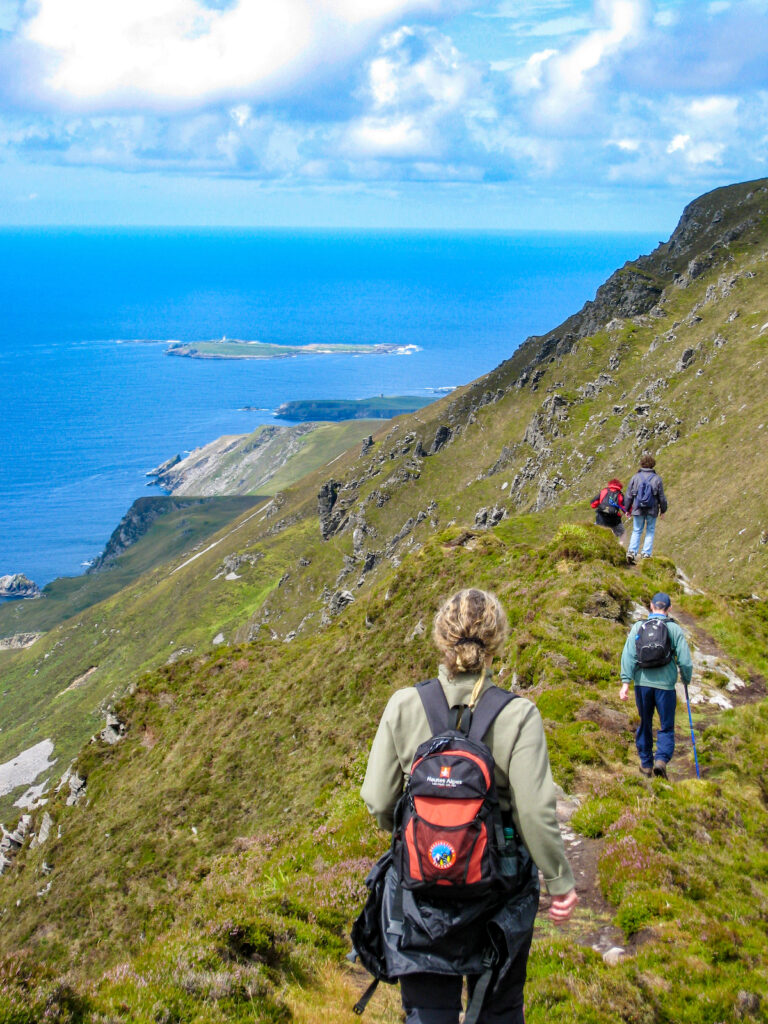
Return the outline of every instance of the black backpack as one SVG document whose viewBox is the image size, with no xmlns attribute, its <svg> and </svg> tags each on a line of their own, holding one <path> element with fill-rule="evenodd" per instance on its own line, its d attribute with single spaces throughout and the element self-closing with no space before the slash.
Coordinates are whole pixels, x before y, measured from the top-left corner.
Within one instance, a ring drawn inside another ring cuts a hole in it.
<svg viewBox="0 0 768 1024">
<path fill-rule="evenodd" d="M 605 488 L 600 501 L 597 507 L 597 511 L 603 515 L 615 518 L 620 518 L 619 492 L 609 488 Z"/>
<path fill-rule="evenodd" d="M 638 667 L 645 668 L 662 667 L 673 660 L 673 650 L 670 636 L 665 620 L 659 617 L 651 617 L 641 626 L 636 635 L 635 645 L 636 649 L 636 660 Z"/>
<path fill-rule="evenodd" d="M 638 484 L 636 497 L 633 505 L 643 512 L 649 512 L 656 505 L 656 497 L 652 483 L 652 478 L 648 473 L 641 474 Z"/>
</svg>

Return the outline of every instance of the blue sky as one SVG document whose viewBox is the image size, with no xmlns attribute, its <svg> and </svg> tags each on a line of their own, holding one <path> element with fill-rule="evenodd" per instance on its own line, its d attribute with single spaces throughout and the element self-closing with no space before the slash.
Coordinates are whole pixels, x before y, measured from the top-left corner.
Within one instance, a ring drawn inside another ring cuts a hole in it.
<svg viewBox="0 0 768 1024">
<path fill-rule="evenodd" d="M 0 224 L 152 224 L 587 229 L 670 231 L 684 203 L 712 187 L 768 175 L 768 0 L 145 0 L 0 0 Z"/>
</svg>

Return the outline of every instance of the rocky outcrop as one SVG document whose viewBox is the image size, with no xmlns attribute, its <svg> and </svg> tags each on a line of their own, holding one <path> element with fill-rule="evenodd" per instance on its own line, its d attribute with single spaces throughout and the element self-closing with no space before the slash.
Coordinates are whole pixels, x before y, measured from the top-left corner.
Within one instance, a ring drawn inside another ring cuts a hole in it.
<svg viewBox="0 0 768 1024">
<path fill-rule="evenodd" d="M 144 536 L 157 519 L 170 512 L 184 509 L 198 503 L 202 499 L 177 499 L 166 497 L 147 497 L 138 499 L 133 503 L 112 534 L 103 552 L 88 569 L 87 573 L 95 573 L 109 568 L 122 553 Z"/>
<path fill-rule="evenodd" d="M 435 437 L 429 450 L 428 455 L 434 455 L 439 451 L 450 441 L 452 433 L 451 428 L 445 425 L 440 425 L 436 431 Z"/>
<path fill-rule="evenodd" d="M 110 745 L 114 745 L 124 737 L 126 732 L 126 726 L 118 717 L 109 711 L 106 716 L 106 721 L 105 728 L 99 733 L 97 738 Z"/>
<path fill-rule="evenodd" d="M 334 532 L 338 525 L 338 517 L 334 515 L 334 508 L 336 504 L 339 491 L 342 485 L 339 481 L 331 479 L 322 484 L 317 497 L 321 536 L 326 541 Z"/>
<path fill-rule="evenodd" d="M 5 873 L 21 848 L 30 831 L 32 823 L 31 816 L 25 814 L 20 819 L 15 829 L 9 832 L 3 827 L 3 834 L 0 840 L 0 874 Z"/>
<path fill-rule="evenodd" d="M 482 507 L 475 513 L 474 524 L 476 528 L 484 529 L 488 529 L 497 525 L 507 516 L 507 509 L 503 506 L 496 505 L 490 508 L 486 507 Z"/>
<path fill-rule="evenodd" d="M 177 454 L 162 463 L 154 469 L 147 472 L 145 476 L 152 479 L 160 486 L 169 489 L 166 482 L 172 469 L 178 465 L 181 461 L 181 454 Z"/>
<path fill-rule="evenodd" d="M 0 598 L 28 599 L 40 597 L 41 592 L 38 586 L 23 574 L 17 573 L 0 576 Z"/>
<path fill-rule="evenodd" d="M 568 417 L 568 401 L 559 394 L 552 394 L 544 402 L 539 412 L 534 415 L 528 425 L 523 437 L 523 441 L 531 446 L 538 454 L 548 448 L 550 439 L 560 436 L 560 426 Z"/>
<path fill-rule="evenodd" d="M 29 633 L 20 633 L 0 639 L 0 650 L 20 650 L 31 646 L 44 634 L 31 632 Z"/>
</svg>

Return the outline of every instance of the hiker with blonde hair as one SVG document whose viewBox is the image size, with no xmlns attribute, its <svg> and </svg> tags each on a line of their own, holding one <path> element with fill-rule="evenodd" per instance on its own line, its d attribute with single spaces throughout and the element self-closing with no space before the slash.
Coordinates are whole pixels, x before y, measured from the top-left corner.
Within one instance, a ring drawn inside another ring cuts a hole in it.
<svg viewBox="0 0 768 1024">
<path fill-rule="evenodd" d="M 371 749 L 361 795 L 380 827 L 394 832 L 391 860 L 381 859 L 386 869 L 380 916 L 387 980 L 399 979 L 407 1024 L 457 1024 L 461 1010 L 462 976 L 468 977 L 470 1003 L 465 1020 L 482 1024 L 523 1024 L 523 988 L 538 899 L 538 869 L 542 872 L 551 900 L 549 916 L 556 924 L 567 920 L 577 902 L 573 875 L 566 857 L 556 815 L 556 799 L 541 716 L 532 702 L 493 685 L 491 667 L 494 657 L 502 653 L 508 633 L 507 618 L 496 596 L 478 589 L 465 589 L 448 598 L 434 617 L 433 639 L 441 656 L 437 679 L 395 691 L 386 706 Z M 463 824 L 457 824 L 467 804 L 462 787 L 486 752 L 489 757 L 489 796 L 469 829 L 475 841 L 463 850 Z M 490 933 L 497 959 L 488 956 Z M 497 842 L 507 844 L 498 856 Z"/>
</svg>

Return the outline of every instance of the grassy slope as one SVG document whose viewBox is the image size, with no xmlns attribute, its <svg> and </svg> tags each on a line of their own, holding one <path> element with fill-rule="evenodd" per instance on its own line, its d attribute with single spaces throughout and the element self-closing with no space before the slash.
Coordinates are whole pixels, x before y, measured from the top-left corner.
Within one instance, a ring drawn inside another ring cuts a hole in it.
<svg viewBox="0 0 768 1024">
<path fill-rule="evenodd" d="M 589 595 L 605 591 L 621 609 L 663 587 L 715 634 L 742 674 L 766 674 L 764 603 L 722 598 L 684 598 L 664 559 L 629 574 L 610 533 L 570 525 L 583 514 L 575 507 L 513 518 L 468 544 L 454 544 L 481 505 L 505 502 L 532 449 L 521 437 L 553 387 L 572 404 L 530 481 L 515 489 L 521 507 L 535 503 L 542 477 L 561 473 L 570 497 L 590 498 L 606 473 L 632 467 L 640 447 L 633 432 L 602 454 L 596 449 L 619 434 L 611 406 L 627 402 L 677 360 L 687 343 L 681 327 L 650 363 L 644 355 L 660 327 L 640 321 L 580 342 L 547 365 L 537 391 L 512 386 L 531 359 L 530 345 L 492 374 L 438 404 L 382 428 L 364 459 L 354 450 L 286 492 L 271 516 L 255 516 L 180 573 L 158 572 L 70 624 L 32 651 L 13 657 L 11 681 L 16 701 L 36 668 L 35 687 L 51 694 L 59 676 L 87 670 L 96 651 L 102 675 L 114 688 L 164 660 L 163 653 L 191 639 L 196 657 L 152 672 L 124 704 L 130 735 L 118 748 L 89 747 L 81 769 L 89 774 L 89 804 L 71 810 L 52 805 L 63 836 L 45 855 L 55 867 L 50 891 L 39 898 L 41 852 L 27 855 L 3 882 L 4 948 L 42 952 L 56 975 L 79 953 L 72 984 L 89 1008 L 111 1020 L 287 1020 L 287 1004 L 309 1020 L 313 1000 L 298 986 L 318 968 L 326 978 L 342 947 L 341 933 L 359 897 L 364 860 L 382 847 L 355 795 L 367 743 L 388 692 L 433 669 L 428 641 L 411 635 L 419 620 L 426 627 L 439 598 L 466 581 L 495 587 L 513 616 L 513 634 L 504 664 L 534 696 L 548 722 L 554 771 L 563 784 L 593 795 L 584 812 L 583 829 L 614 829 L 602 876 L 623 928 L 653 930 L 635 959 L 610 972 L 596 956 L 543 935 L 532 963 L 531 1020 L 719 1021 L 733 1016 L 739 990 L 765 994 L 765 808 L 754 766 L 766 760 L 763 708 L 735 712 L 707 738 L 707 781 L 639 791 L 629 757 L 630 733 L 607 734 L 575 714 L 587 699 L 616 705 L 615 670 L 627 623 L 588 615 Z M 732 552 L 721 529 L 700 556 L 689 516 L 694 509 L 705 531 L 732 483 L 716 453 L 725 426 L 730 444 L 752 452 L 748 467 L 760 478 L 765 457 L 749 407 L 739 410 L 738 386 L 748 370 L 761 395 L 761 338 L 745 314 L 765 311 L 764 224 L 720 255 L 757 276 L 741 278 L 719 313 L 725 322 L 738 295 L 741 314 L 701 378 L 702 358 L 671 381 L 652 417 L 679 417 L 680 439 L 663 453 L 669 497 L 687 513 L 676 522 L 671 510 L 660 535 L 660 551 L 677 543 L 687 568 L 729 570 L 721 589 L 765 588 L 764 565 L 748 547 Z M 344 483 L 339 502 L 366 520 L 365 547 L 389 553 L 358 589 L 359 563 L 342 579 L 337 575 L 353 554 L 351 529 L 320 543 L 314 495 L 330 474 Z M 724 268 L 717 266 L 665 298 L 665 332 L 710 284 L 716 285 Z M 318 631 L 324 587 L 350 586 L 357 600 L 331 627 Z M 264 553 L 232 587 L 214 579 L 226 553 Z M 441 422 L 462 429 L 436 456 L 414 460 L 415 436 L 428 448 Z M 579 400 L 577 386 L 609 371 L 616 383 L 591 400 Z M 209 641 L 220 628 L 233 643 L 256 636 L 256 643 L 213 653 Z M 739 494 L 745 520 L 760 522 L 759 491 Z M 697 423 L 711 375 L 712 407 L 726 422 Z M 396 545 L 387 541 L 421 511 L 427 513 Z M 119 959 L 122 963 L 101 983 L 87 981 Z M 507 448 L 503 472 L 485 475 Z M 706 478 L 708 461 L 717 469 L 717 489 Z M 480 396 L 499 389 L 500 400 L 482 405 Z M 329 1000 L 345 986 L 331 974 Z M 105 617 L 121 638 L 102 634 Z M 33 971 L 31 984 L 53 987 Z M 7 748 L 24 745 L 20 729 Z M 301 626 L 292 644 L 281 640 Z"/>
<path fill-rule="evenodd" d="M 287 1020 L 286 1001 L 297 1007 L 306 981 L 339 963 L 367 864 L 385 845 L 360 806 L 357 793 L 368 742 L 388 693 L 434 670 L 428 637 L 408 639 L 417 621 L 426 621 L 442 596 L 468 580 L 497 589 L 510 614 L 514 631 L 502 662 L 508 679 L 513 671 L 545 714 L 556 779 L 587 794 L 580 825 L 588 834 L 610 834 L 601 869 L 602 884 L 628 934 L 645 929 L 641 951 L 617 969 L 544 929 L 534 948 L 528 1019 L 564 1021 L 669 1020 L 713 1022 L 729 1018 L 741 990 L 765 995 L 768 812 L 759 798 L 750 763 L 767 756 L 765 705 L 734 712 L 700 741 L 707 780 L 672 786 L 641 784 L 630 756 L 630 728 L 609 734 L 575 715 L 591 699 L 619 711 L 615 671 L 627 624 L 588 614 L 589 598 L 598 591 L 612 595 L 619 609 L 663 586 L 683 605 L 670 562 L 629 572 L 610 533 L 538 516 L 512 522 L 457 546 L 462 530 L 451 528 L 409 557 L 340 622 L 318 636 L 285 644 L 269 640 L 172 665 L 143 678 L 120 709 L 130 731 L 119 747 L 92 746 L 80 757 L 80 771 L 88 777 L 87 803 L 66 810 L 58 799 L 49 808 L 63 833 L 3 880 L 3 944 L 7 950 L 27 948 L 57 970 L 76 964 L 70 981 L 90 1012 L 106 1013 L 112 1021 L 167 1019 L 208 1021 Z M 732 627 L 731 658 L 743 675 L 768 669 L 767 659 L 743 660 L 752 634 L 768 641 L 768 625 L 757 613 L 720 604 L 718 616 Z M 53 865 L 50 891 L 40 897 L 42 859 Z"/>
<path fill-rule="evenodd" d="M 359 445 L 366 434 L 367 422 L 352 422 L 305 424 L 307 432 L 298 437 L 290 427 L 269 428 L 261 427 L 249 434 L 224 436 L 192 452 L 174 471 L 187 476 L 179 485 L 171 474 L 168 484 L 174 494 L 237 495 L 253 494 L 272 495 L 296 482 L 313 470 L 324 465 L 353 446 Z"/>
<path fill-rule="evenodd" d="M 231 521 L 233 517 L 252 507 L 261 499 L 224 496 L 206 499 L 179 511 L 172 511 L 156 520 L 148 532 L 116 559 L 115 563 L 104 571 L 72 577 L 58 578 L 44 588 L 42 599 L 0 604 L 0 635 L 12 635 L 16 633 L 46 631 L 87 608 L 112 596 L 157 566 L 194 548 Z"/>
</svg>

